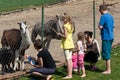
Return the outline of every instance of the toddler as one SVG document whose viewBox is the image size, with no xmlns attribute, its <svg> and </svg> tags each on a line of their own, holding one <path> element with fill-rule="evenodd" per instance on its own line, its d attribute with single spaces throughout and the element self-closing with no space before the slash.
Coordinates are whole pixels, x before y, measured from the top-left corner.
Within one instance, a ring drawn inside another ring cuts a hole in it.
<svg viewBox="0 0 120 80">
<path fill-rule="evenodd" d="M 77 58 L 78 71 L 77 71 L 79 75 L 80 71 L 80 68 L 82 70 L 82 74 L 81 77 L 85 77 L 86 76 L 84 64 L 84 53 L 85 55 L 84 51 L 86 48 L 86 46 L 84 42 L 85 42 L 84 34 L 81 32 L 78 33 L 77 47 L 77 55 L 78 53 Z"/>
<path fill-rule="evenodd" d="M 77 71 L 78 66 L 77 65 L 77 52 L 73 52 L 72 55 L 73 68 L 73 71 Z"/>
</svg>

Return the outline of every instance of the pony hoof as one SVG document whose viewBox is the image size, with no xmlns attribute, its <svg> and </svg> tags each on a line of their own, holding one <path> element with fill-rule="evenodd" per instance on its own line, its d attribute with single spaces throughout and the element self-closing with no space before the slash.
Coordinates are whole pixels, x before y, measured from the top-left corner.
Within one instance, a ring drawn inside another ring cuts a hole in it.
<svg viewBox="0 0 120 80">
<path fill-rule="evenodd" d="M 21 70 L 24 71 L 26 71 L 26 69 Z"/>
<path fill-rule="evenodd" d="M 1 75 L 5 75 L 4 71 L 3 73 L 2 71 Z"/>
<path fill-rule="evenodd" d="M 12 73 L 15 73 L 17 71 L 13 70 Z"/>
</svg>

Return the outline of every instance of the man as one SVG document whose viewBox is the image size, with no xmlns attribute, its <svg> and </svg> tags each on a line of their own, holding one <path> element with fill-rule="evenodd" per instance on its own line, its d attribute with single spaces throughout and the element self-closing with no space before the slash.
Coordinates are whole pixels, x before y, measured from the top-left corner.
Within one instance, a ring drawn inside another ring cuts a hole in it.
<svg viewBox="0 0 120 80">
<path fill-rule="evenodd" d="M 102 71 L 102 74 L 111 74 L 111 67 L 110 63 L 112 62 L 110 60 L 111 56 L 110 58 L 112 44 L 114 39 L 114 29 L 113 31 L 114 27 L 114 19 L 112 15 L 108 13 L 107 8 L 107 6 L 103 4 L 104 5 L 101 5 L 99 6 L 99 10 L 101 14 L 100 22 L 99 23 L 98 27 L 101 31 L 102 46 L 102 57 L 104 61 L 105 59 L 106 65 L 106 69 L 103 73 Z"/>
</svg>

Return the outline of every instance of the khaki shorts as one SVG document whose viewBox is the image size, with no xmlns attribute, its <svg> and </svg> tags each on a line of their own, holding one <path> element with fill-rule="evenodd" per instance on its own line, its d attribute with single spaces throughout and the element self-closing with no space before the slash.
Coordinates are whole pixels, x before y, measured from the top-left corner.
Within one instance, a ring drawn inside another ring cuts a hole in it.
<svg viewBox="0 0 120 80">
<path fill-rule="evenodd" d="M 64 50 L 65 59 L 67 60 L 72 59 L 72 51 L 70 50 Z"/>
</svg>

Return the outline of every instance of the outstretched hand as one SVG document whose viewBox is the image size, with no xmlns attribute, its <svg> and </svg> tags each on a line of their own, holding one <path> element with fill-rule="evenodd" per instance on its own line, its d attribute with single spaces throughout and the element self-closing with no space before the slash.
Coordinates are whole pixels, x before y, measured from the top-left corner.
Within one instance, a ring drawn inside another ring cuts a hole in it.
<svg viewBox="0 0 120 80">
<path fill-rule="evenodd" d="M 56 34 L 59 36 L 63 35 L 59 32 Z"/>
</svg>

